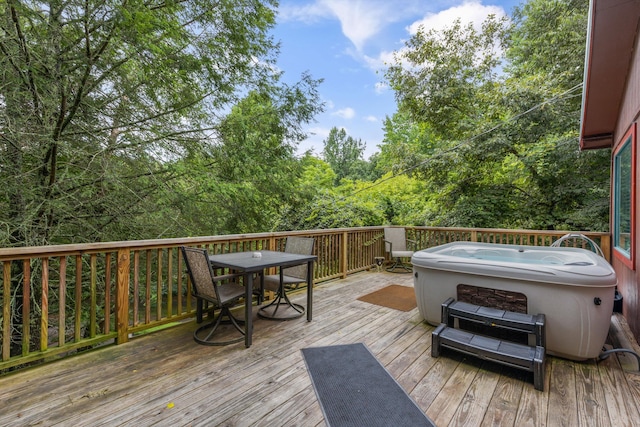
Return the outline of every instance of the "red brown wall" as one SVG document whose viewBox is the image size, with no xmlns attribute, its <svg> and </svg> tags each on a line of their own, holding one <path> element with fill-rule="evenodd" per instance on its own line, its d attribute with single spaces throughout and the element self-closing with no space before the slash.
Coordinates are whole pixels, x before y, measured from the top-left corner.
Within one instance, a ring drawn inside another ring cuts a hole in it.
<svg viewBox="0 0 640 427">
<path fill-rule="evenodd" d="M 640 147 L 636 139 L 636 178 L 635 189 L 636 193 L 635 220 L 635 269 L 631 270 L 613 256 L 611 257 L 613 266 L 616 272 L 618 280 L 618 289 L 623 297 L 623 313 L 636 339 L 640 343 L 640 303 L 639 299 L 640 291 L 640 239 Z M 615 141 L 614 150 L 621 142 L 631 125 L 638 122 L 640 115 L 640 49 L 638 45 L 638 39 L 636 39 L 636 45 L 626 86 L 625 95 L 614 135 Z"/>
</svg>

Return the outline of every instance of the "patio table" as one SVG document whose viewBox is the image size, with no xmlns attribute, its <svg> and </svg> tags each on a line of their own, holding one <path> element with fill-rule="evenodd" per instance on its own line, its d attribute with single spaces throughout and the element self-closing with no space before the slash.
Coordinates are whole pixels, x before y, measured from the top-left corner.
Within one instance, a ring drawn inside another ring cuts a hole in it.
<svg viewBox="0 0 640 427">
<path fill-rule="evenodd" d="M 304 255 L 275 251 L 261 250 L 263 251 L 252 251 L 210 255 L 209 260 L 214 268 L 228 268 L 244 274 L 245 293 L 245 346 L 250 348 L 252 341 L 252 332 L 253 328 L 252 319 L 252 307 L 251 303 L 253 290 L 253 275 L 262 272 L 267 268 L 276 267 L 283 268 L 308 263 L 307 276 L 307 321 L 312 321 L 313 265 L 318 256 L 312 255 Z"/>
</svg>

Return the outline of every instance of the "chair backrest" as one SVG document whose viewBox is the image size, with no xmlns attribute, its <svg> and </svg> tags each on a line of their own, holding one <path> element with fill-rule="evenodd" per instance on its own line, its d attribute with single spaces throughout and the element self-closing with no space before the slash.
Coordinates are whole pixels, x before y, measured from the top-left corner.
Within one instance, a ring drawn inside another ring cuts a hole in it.
<svg viewBox="0 0 640 427">
<path fill-rule="evenodd" d="M 404 227 L 389 227 L 384 229 L 385 251 L 390 252 L 391 250 L 396 251 L 407 251 L 406 235 Z M 391 241 L 391 245 L 387 243 Z"/>
<path fill-rule="evenodd" d="M 220 303 L 220 298 L 217 287 L 214 280 L 214 276 L 206 249 L 193 248 L 184 246 L 180 248 L 193 286 L 193 294 L 197 297 Z"/>
<path fill-rule="evenodd" d="M 315 239 L 313 238 L 308 238 L 291 236 L 287 238 L 285 246 L 285 252 L 289 253 L 305 255 L 312 255 Z M 287 268 L 283 270 L 283 274 L 287 276 L 299 278 L 305 281 L 307 276 L 308 264 L 303 264 Z"/>
</svg>

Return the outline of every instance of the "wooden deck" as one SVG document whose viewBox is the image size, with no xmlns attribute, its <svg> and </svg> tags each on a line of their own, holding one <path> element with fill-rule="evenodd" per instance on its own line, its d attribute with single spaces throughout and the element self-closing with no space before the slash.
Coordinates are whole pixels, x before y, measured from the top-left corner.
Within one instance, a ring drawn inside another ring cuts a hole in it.
<svg viewBox="0 0 640 427">
<path fill-rule="evenodd" d="M 147 426 L 156 425 L 323 426 L 324 420 L 301 355 L 300 348 L 345 343 L 364 342 L 437 426 L 582 426 L 640 426 L 640 377 L 635 356 L 620 352 L 599 363 L 592 361 L 577 363 L 553 357 L 548 358 L 544 393 L 534 390 L 531 374 L 451 353 L 435 359 L 430 356 L 432 327 L 421 321 L 417 310 L 403 312 L 359 301 L 357 297 L 391 284 L 412 285 L 412 275 L 368 272 L 320 285 L 315 289 L 313 321 L 309 324 L 305 318 L 284 322 L 255 319 L 253 347 L 245 349 L 242 343 L 223 347 L 198 346 L 192 339 L 193 322 L 137 338 L 126 344 L 104 348 L 0 378 L 0 425 L 55 425 L 78 426 L 118 425 Z M 628 329 L 620 316 L 612 316 L 611 338 L 616 346 L 631 346 Z M 304 292 L 293 299 L 304 303 Z"/>
</svg>

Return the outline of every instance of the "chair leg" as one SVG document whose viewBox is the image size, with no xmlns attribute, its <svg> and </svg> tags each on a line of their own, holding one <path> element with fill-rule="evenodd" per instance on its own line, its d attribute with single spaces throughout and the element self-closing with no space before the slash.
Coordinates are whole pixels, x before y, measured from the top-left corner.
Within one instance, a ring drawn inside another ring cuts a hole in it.
<svg viewBox="0 0 640 427">
<path fill-rule="evenodd" d="M 196 313 L 196 319 L 197 323 L 202 323 L 203 319 L 203 301 L 201 298 L 197 298 L 196 304 L 197 302 Z"/>
<path fill-rule="evenodd" d="M 289 320 L 299 318 L 305 314 L 305 309 L 302 305 L 294 303 L 290 300 L 283 286 L 281 283 L 273 301 L 261 308 L 258 312 L 259 317 L 272 320 Z M 278 316 L 277 313 L 280 307 L 281 306 L 289 306 L 295 313 L 286 315 Z M 270 311 L 271 307 L 274 310 Z"/>
<path fill-rule="evenodd" d="M 239 325 L 240 321 L 233 316 L 228 307 L 224 306 L 220 311 L 217 317 L 215 317 L 213 321 L 196 329 L 193 335 L 195 341 L 200 344 L 214 346 L 221 346 L 239 342 L 244 340 L 245 331 Z M 237 330 L 241 333 L 240 337 L 222 341 L 211 340 L 221 323 L 231 323 L 234 327 Z M 223 322 L 223 317 L 229 318 Z M 207 329 L 210 329 L 207 334 Z M 203 339 L 203 334 L 206 334 Z"/>
<path fill-rule="evenodd" d="M 264 283 L 264 274 L 263 272 L 259 273 L 260 277 L 260 279 L 259 284 L 260 282 L 259 292 L 257 298 L 257 304 L 260 305 L 264 302 L 264 294 L 265 290 Z"/>
<path fill-rule="evenodd" d="M 390 267 L 386 269 L 386 271 L 394 273 L 409 273 L 413 272 L 411 267 L 406 265 L 399 257 L 396 257 L 395 260 L 394 264 Z M 395 271 L 397 267 L 398 268 L 403 270 L 405 271 L 399 271 L 401 272 Z"/>
</svg>

